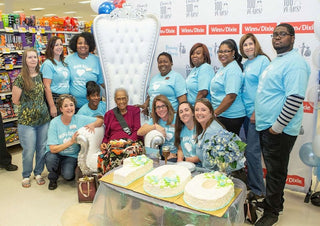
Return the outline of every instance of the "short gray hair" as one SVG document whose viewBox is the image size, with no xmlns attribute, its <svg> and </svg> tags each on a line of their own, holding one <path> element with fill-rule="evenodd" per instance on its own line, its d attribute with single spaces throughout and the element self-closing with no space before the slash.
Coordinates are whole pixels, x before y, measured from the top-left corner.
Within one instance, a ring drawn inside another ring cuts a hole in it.
<svg viewBox="0 0 320 226">
<path fill-rule="evenodd" d="M 126 89 L 121 87 L 119 88 L 117 88 L 114 93 L 114 99 L 115 97 L 117 92 L 120 91 L 124 91 L 126 95 L 127 99 L 128 97 L 128 93 Z"/>
</svg>

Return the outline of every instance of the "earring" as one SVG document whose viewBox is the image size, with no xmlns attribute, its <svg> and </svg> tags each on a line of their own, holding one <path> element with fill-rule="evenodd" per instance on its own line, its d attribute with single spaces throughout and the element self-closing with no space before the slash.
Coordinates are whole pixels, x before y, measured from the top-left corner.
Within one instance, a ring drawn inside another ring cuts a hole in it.
<svg viewBox="0 0 320 226">
<path fill-rule="evenodd" d="M 233 55 L 233 58 L 235 58 L 235 55 Z"/>
</svg>

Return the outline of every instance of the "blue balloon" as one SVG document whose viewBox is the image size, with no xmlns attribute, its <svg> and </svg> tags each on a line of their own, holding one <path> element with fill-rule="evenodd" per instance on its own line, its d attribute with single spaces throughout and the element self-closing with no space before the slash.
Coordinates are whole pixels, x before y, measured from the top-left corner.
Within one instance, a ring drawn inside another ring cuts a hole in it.
<svg viewBox="0 0 320 226">
<path fill-rule="evenodd" d="M 314 154 L 312 146 L 312 143 L 306 143 L 302 145 L 299 152 L 300 159 L 301 159 L 303 163 L 311 167 L 313 167 L 320 166 L 320 158 L 316 155 Z"/>
<path fill-rule="evenodd" d="M 316 169 L 316 172 L 317 180 L 320 181 L 320 167 L 319 165 Z"/>
<path fill-rule="evenodd" d="M 115 8 L 114 4 L 110 2 L 106 2 L 102 3 L 99 7 L 99 11 L 98 9 L 99 14 L 110 14 Z"/>
</svg>

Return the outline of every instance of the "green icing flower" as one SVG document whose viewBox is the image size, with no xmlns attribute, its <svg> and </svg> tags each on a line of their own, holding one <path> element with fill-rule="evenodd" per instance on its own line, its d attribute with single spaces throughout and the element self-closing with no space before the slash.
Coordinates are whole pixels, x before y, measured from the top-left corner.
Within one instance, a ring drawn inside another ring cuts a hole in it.
<svg viewBox="0 0 320 226">
<path fill-rule="evenodd" d="M 209 172 L 211 173 L 204 173 L 204 177 L 208 179 L 213 179 L 217 180 L 217 188 L 225 187 L 227 186 L 234 185 L 231 179 L 229 179 L 226 175 L 219 173 Z"/>
<path fill-rule="evenodd" d="M 137 167 L 142 165 L 146 165 L 150 160 L 149 158 L 144 155 L 138 155 L 140 156 L 132 157 L 131 156 L 130 160 L 133 166 Z"/>
</svg>

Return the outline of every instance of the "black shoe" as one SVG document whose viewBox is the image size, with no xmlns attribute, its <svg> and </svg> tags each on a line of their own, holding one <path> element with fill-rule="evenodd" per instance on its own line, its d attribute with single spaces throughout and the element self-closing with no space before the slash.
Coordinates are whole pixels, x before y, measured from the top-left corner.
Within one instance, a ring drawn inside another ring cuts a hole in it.
<svg viewBox="0 0 320 226">
<path fill-rule="evenodd" d="M 6 170 L 9 171 L 16 171 L 18 168 L 18 166 L 10 163 L 10 164 L 5 167 Z"/>
<path fill-rule="evenodd" d="M 256 222 L 255 226 L 270 226 L 275 225 L 276 222 L 278 222 L 278 216 L 277 216 L 273 214 L 265 214 Z"/>
<path fill-rule="evenodd" d="M 251 191 L 247 194 L 247 199 L 249 202 L 254 200 L 258 201 L 257 200 L 264 198 L 264 195 L 257 195 Z"/>
<path fill-rule="evenodd" d="M 49 186 L 48 184 L 48 189 L 51 190 L 55 190 L 57 187 L 57 181 L 50 181 Z"/>
</svg>

